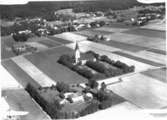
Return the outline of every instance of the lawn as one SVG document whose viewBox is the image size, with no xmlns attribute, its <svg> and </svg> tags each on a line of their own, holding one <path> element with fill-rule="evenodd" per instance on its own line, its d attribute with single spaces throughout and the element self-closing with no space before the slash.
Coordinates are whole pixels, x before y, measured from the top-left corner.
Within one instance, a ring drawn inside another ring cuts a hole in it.
<svg viewBox="0 0 167 120">
<path fill-rule="evenodd" d="M 141 73 L 143 74 L 156 79 L 165 83 L 167 83 L 166 74 L 167 71 L 166 68 L 160 68 L 162 69 L 149 70 Z"/>
<path fill-rule="evenodd" d="M 69 84 L 80 83 L 87 82 L 87 79 L 84 78 L 78 74 L 72 71 L 66 67 L 58 63 L 57 62 L 57 61 L 62 54 L 68 54 L 66 53 L 73 54 L 72 49 L 65 47 L 58 47 L 60 48 L 56 48 L 42 52 L 37 53 L 32 55 L 28 55 L 24 57 L 26 58 L 39 69 L 51 78 L 56 81 L 62 81 Z"/>
<path fill-rule="evenodd" d="M 21 120 L 50 120 L 50 118 L 40 109 L 39 105 L 34 102 L 27 92 L 22 89 L 20 90 L 9 90 L 3 91 L 4 96 L 8 97 L 6 99 L 12 110 L 25 111 L 29 112 L 29 114 L 24 116 L 21 116 Z"/>
</svg>

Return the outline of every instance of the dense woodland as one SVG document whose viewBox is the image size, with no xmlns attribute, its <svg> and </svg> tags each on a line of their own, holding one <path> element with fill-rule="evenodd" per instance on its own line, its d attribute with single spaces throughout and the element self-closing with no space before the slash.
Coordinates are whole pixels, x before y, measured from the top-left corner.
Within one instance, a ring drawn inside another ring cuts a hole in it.
<svg viewBox="0 0 167 120">
<path fill-rule="evenodd" d="M 85 2 L 80 1 L 76 2 L 77 1 L 65 2 L 29 2 L 28 4 L 22 5 L 2 5 L 0 6 L 1 18 L 4 19 L 9 19 L 11 20 L 15 18 L 16 17 L 37 17 L 41 17 L 41 16 L 45 18 L 46 17 L 53 14 L 53 12 L 57 10 L 69 8 L 73 8 L 74 10 L 74 12 L 88 12 L 101 11 L 105 11 L 109 9 L 117 10 L 120 9 L 126 9 L 131 7 L 135 5 L 142 5 L 135 0 L 101 0 L 99 1 L 83 1 Z"/>
</svg>

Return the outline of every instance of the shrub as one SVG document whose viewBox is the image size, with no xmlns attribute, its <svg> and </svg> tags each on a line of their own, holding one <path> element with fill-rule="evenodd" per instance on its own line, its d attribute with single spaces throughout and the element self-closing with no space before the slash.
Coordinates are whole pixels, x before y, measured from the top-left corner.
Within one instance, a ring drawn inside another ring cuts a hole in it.
<svg viewBox="0 0 167 120">
<path fill-rule="evenodd" d="M 86 108 L 80 111 L 80 116 L 82 116 L 93 113 L 97 111 L 98 111 L 99 102 L 95 100 L 92 100 Z"/>
<path fill-rule="evenodd" d="M 58 91 L 63 93 L 71 91 L 70 90 L 70 89 L 69 85 L 64 83 L 65 82 L 58 82 L 57 81 L 56 88 Z"/>
<path fill-rule="evenodd" d="M 105 109 L 112 106 L 112 99 L 110 97 L 109 99 L 102 101 L 99 105 L 99 109 Z"/>
<path fill-rule="evenodd" d="M 89 80 L 88 82 L 88 86 L 93 89 L 98 87 L 98 82 L 94 80 Z"/>
<path fill-rule="evenodd" d="M 92 61 L 87 61 L 86 64 L 87 66 L 99 72 L 104 73 L 105 73 L 106 69 L 107 70 L 105 66 L 101 63 L 97 61 L 96 62 Z"/>
<path fill-rule="evenodd" d="M 65 98 L 64 93 L 61 92 L 59 95 L 60 98 L 63 99 Z"/>
<path fill-rule="evenodd" d="M 102 90 L 99 90 L 95 96 L 97 99 L 98 100 L 101 102 L 110 98 L 112 96 L 110 94 Z"/>
</svg>

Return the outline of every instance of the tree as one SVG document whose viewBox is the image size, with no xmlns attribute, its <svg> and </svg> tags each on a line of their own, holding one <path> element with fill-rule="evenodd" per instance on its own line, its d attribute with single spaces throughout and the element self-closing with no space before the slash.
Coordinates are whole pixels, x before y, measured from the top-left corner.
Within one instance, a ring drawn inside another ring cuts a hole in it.
<svg viewBox="0 0 167 120">
<path fill-rule="evenodd" d="M 29 36 L 25 34 L 14 33 L 12 37 L 13 37 L 13 39 L 17 42 L 24 42 L 28 40 Z"/>
<path fill-rule="evenodd" d="M 97 97 L 97 101 L 98 100 L 101 102 L 108 99 L 110 96 L 109 94 L 104 91 L 100 90 L 99 90 L 96 97 Z"/>
<path fill-rule="evenodd" d="M 56 88 L 59 92 L 63 92 L 63 93 L 71 91 L 70 90 L 70 89 L 69 85 L 64 83 L 65 82 L 57 82 L 56 87 Z"/>
<path fill-rule="evenodd" d="M 101 84 L 101 89 L 103 92 L 106 88 L 106 85 L 103 81 Z"/>
<path fill-rule="evenodd" d="M 88 82 L 88 86 L 93 89 L 98 87 L 98 82 L 95 80 L 89 80 Z"/>
</svg>

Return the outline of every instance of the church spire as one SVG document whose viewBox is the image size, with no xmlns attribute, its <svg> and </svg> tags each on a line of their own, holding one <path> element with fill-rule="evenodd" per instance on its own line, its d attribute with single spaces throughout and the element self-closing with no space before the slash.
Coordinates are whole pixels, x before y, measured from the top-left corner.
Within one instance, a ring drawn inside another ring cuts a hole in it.
<svg viewBox="0 0 167 120">
<path fill-rule="evenodd" d="M 76 40 L 75 45 L 75 49 L 74 47 L 75 51 L 75 62 L 76 64 L 79 63 L 80 59 L 80 52 L 78 42 Z"/>
</svg>

